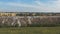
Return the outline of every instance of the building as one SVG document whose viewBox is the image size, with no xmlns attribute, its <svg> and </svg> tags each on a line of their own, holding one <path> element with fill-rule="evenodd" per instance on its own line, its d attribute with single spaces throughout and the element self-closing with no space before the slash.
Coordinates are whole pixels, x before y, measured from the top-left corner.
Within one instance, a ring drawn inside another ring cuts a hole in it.
<svg viewBox="0 0 60 34">
<path fill-rule="evenodd" d="M 1 12 L 0 15 L 1 16 L 16 16 L 16 13 L 5 13 Z"/>
</svg>

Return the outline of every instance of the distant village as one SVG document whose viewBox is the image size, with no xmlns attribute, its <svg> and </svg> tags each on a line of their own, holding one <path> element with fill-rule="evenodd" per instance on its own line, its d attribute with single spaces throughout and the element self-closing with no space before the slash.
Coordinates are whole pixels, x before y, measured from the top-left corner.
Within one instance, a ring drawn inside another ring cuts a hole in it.
<svg viewBox="0 0 60 34">
<path fill-rule="evenodd" d="M 44 13 L 32 12 L 0 12 L 0 16 L 60 16 L 60 13 Z"/>
</svg>

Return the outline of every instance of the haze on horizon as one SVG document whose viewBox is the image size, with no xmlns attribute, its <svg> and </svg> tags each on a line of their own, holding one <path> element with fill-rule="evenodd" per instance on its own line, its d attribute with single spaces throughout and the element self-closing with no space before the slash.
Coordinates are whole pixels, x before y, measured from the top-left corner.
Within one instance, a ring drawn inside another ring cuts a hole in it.
<svg viewBox="0 0 60 34">
<path fill-rule="evenodd" d="M 0 11 L 7 12 L 60 12 L 60 0 L 0 0 Z"/>
</svg>

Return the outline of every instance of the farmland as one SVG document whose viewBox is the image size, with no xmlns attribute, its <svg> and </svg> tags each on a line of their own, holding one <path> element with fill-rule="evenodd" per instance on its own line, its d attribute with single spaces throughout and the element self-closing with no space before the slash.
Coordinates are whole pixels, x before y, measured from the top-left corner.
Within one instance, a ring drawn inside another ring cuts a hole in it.
<svg viewBox="0 0 60 34">
<path fill-rule="evenodd" d="M 0 28 L 0 34 L 60 34 L 60 27 L 20 27 L 18 28 L 14 27 L 12 28 Z"/>
<path fill-rule="evenodd" d="M 27 26 L 25 27 L 29 26 L 27 27 L 32 26 L 36 27 L 34 26 L 40 26 L 38 27 L 43 26 L 43 27 L 48 26 L 48 27 L 51 26 L 49 27 L 53 26 L 51 27 L 56 26 L 60 26 L 60 16 L 17 16 L 11 17 L 5 16 L 1 16 L 0 19 L 0 27 L 9 27 L 13 26 L 14 28 L 15 26 L 18 27 L 16 26 L 21 27 Z"/>
</svg>

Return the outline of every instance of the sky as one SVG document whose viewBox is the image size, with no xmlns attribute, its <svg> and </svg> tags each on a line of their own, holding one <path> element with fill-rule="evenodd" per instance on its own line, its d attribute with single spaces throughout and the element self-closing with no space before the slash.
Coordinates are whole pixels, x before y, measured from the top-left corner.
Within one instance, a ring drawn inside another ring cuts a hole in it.
<svg viewBox="0 0 60 34">
<path fill-rule="evenodd" d="M 0 12 L 60 12 L 60 0 L 0 0 Z"/>
</svg>

